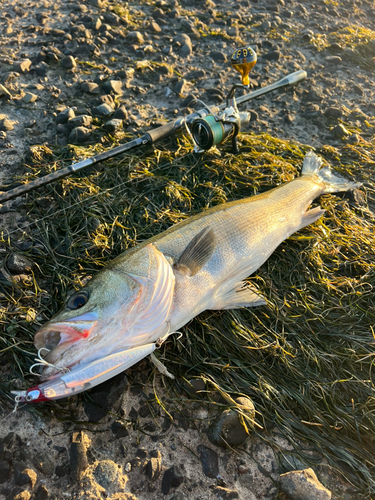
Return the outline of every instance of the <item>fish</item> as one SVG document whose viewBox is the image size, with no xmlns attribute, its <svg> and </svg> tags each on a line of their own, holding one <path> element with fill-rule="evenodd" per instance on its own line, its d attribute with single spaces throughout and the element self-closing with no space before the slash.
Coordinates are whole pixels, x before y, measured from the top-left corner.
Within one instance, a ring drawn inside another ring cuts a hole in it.
<svg viewBox="0 0 375 500">
<path fill-rule="evenodd" d="M 304 157 L 301 175 L 293 180 L 275 188 L 254 196 L 212 207 L 177 224 L 121 254 L 100 271 L 82 288 L 69 297 L 63 309 L 36 333 L 34 341 L 39 357 L 36 364 L 42 367 L 40 384 L 25 391 L 13 391 L 17 401 L 35 402 L 52 400 L 73 395 L 91 388 L 123 371 L 154 352 L 169 336 L 205 310 L 222 310 L 265 305 L 266 301 L 259 292 L 243 281 L 261 266 L 281 243 L 295 232 L 319 219 L 325 212 L 319 207 L 309 208 L 314 199 L 325 193 L 334 193 L 357 188 L 360 184 L 349 181 L 332 171 L 329 166 L 322 167 L 322 159 L 310 150 Z"/>
</svg>

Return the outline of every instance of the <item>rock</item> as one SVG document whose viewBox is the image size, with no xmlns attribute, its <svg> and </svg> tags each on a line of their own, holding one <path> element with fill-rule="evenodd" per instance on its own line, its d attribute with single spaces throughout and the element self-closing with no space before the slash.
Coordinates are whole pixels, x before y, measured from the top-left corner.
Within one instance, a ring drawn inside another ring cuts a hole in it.
<svg viewBox="0 0 375 500">
<path fill-rule="evenodd" d="M 61 65 L 65 68 L 68 69 L 72 69 L 76 67 L 77 65 L 77 64 L 74 57 L 71 55 L 67 55 L 69 56 L 65 56 L 61 61 Z"/>
<path fill-rule="evenodd" d="M 119 420 L 112 423 L 111 430 L 117 439 L 124 437 L 126 437 L 130 434 L 125 423 Z"/>
<path fill-rule="evenodd" d="M 93 470 L 92 475 L 95 481 L 106 490 L 112 490 L 116 491 L 120 489 L 124 489 L 125 485 L 127 481 L 127 477 L 122 474 L 122 466 L 120 469 L 117 464 L 110 460 L 102 460 L 95 465 Z"/>
<path fill-rule="evenodd" d="M 19 61 L 18 61 L 13 64 L 13 71 L 15 71 L 19 73 L 25 73 L 29 72 L 32 64 L 32 61 L 29 59 L 24 59 Z"/>
<path fill-rule="evenodd" d="M 86 452 L 89 447 L 91 442 L 88 436 L 82 431 L 78 432 L 73 432 L 71 439 L 71 444 L 69 453 L 70 457 L 70 476 L 74 482 L 79 480 L 88 466 L 88 461 Z"/>
<path fill-rule="evenodd" d="M 298 471 L 293 471 L 280 475 L 279 480 L 280 490 L 286 494 L 292 500 L 330 500 L 332 495 L 331 492 L 320 483 L 314 471 L 310 468 Z"/>
<path fill-rule="evenodd" d="M 329 118 L 336 119 L 337 119 L 341 117 L 343 113 L 341 109 L 339 108 L 334 107 L 330 107 L 325 110 L 324 115 Z"/>
<path fill-rule="evenodd" d="M 10 466 L 8 462 L 6 461 L 0 461 L 0 484 L 2 484 L 8 480 L 10 476 Z"/>
<path fill-rule="evenodd" d="M 224 487 L 218 486 L 214 486 L 212 489 L 215 494 L 220 498 L 224 500 L 231 500 L 239 498 L 239 494 L 236 490 L 232 490 Z"/>
<path fill-rule="evenodd" d="M 26 490 L 16 494 L 13 498 L 13 500 L 29 500 L 31 498 L 31 494 L 27 491 Z"/>
<path fill-rule="evenodd" d="M 151 30 L 155 33 L 161 33 L 162 31 L 162 30 L 158 23 L 154 21 L 151 21 L 150 26 Z"/>
<path fill-rule="evenodd" d="M 12 97 L 12 96 L 8 90 L 7 89 L 7 88 L 0 84 L 0 97 L 5 97 L 7 99 L 11 99 Z"/>
<path fill-rule="evenodd" d="M 92 109 L 94 115 L 100 117 L 104 118 L 108 117 L 113 113 L 113 109 L 112 108 L 109 104 L 104 103 Z"/>
<path fill-rule="evenodd" d="M 21 471 L 17 470 L 17 468 L 15 468 L 14 475 L 15 480 L 15 484 L 19 486 L 23 486 L 29 483 L 30 484 L 32 489 L 33 489 L 36 483 L 37 478 L 37 474 L 31 469 L 26 468 Z"/>
<path fill-rule="evenodd" d="M 72 118 L 67 122 L 71 129 L 73 129 L 77 127 L 85 127 L 87 128 L 91 126 L 93 118 L 89 115 L 79 115 L 73 118 Z"/>
<path fill-rule="evenodd" d="M 206 76 L 206 72 L 202 69 L 197 69 L 199 70 L 194 70 L 187 74 L 185 78 L 188 80 L 195 80 L 203 78 L 207 77 Z"/>
<path fill-rule="evenodd" d="M 35 495 L 35 500 L 47 500 L 47 499 L 49 495 L 48 489 L 42 483 L 38 488 Z"/>
<path fill-rule="evenodd" d="M 108 94 L 113 93 L 119 95 L 123 94 L 122 85 L 122 81 L 120 80 L 110 80 L 106 82 L 105 82 L 103 86 L 103 88 Z"/>
<path fill-rule="evenodd" d="M 343 62 L 340 56 L 335 56 L 331 55 L 333 56 L 326 56 L 325 59 L 326 63 L 328 63 L 330 65 L 337 65 Z"/>
<path fill-rule="evenodd" d="M 107 23 L 111 25 L 119 25 L 121 21 L 121 19 L 118 15 L 113 12 L 106 12 L 108 13 L 104 14 L 104 18 Z"/>
<path fill-rule="evenodd" d="M 44 61 L 41 61 L 36 65 L 35 70 L 38 76 L 45 77 L 49 68 L 48 64 Z"/>
<path fill-rule="evenodd" d="M 332 133 L 337 137 L 342 139 L 350 135 L 349 131 L 341 124 L 337 124 L 332 130 Z"/>
<path fill-rule="evenodd" d="M 209 53 L 209 57 L 213 60 L 217 62 L 226 62 L 226 54 L 222 52 L 218 51 L 212 51 Z"/>
<path fill-rule="evenodd" d="M 38 96 L 37 95 L 30 92 L 27 92 L 22 99 L 25 103 L 31 103 L 35 102 L 38 98 Z"/>
<path fill-rule="evenodd" d="M 103 129 L 107 132 L 110 133 L 114 133 L 122 127 L 122 121 L 123 120 L 114 118 L 112 119 L 103 125 Z"/>
<path fill-rule="evenodd" d="M 209 430 L 208 436 L 211 442 L 214 444 L 222 446 L 238 446 L 244 443 L 249 436 L 242 422 L 242 417 L 238 412 L 231 409 L 227 409 L 214 421 Z M 255 408 L 250 398 L 240 397 L 235 400 L 236 402 L 241 405 L 241 409 L 248 417 L 252 421 L 255 417 Z"/>
<path fill-rule="evenodd" d="M 82 82 L 81 85 L 81 89 L 84 93 L 93 94 L 100 94 L 100 87 L 97 83 L 90 81 L 86 81 L 88 82 Z"/>
<path fill-rule="evenodd" d="M 13 274 L 31 274 L 35 268 L 35 264 L 29 259 L 21 254 L 13 253 L 7 258 L 6 265 L 7 269 Z"/>
<path fill-rule="evenodd" d="M 322 91 L 318 88 L 316 89 L 312 89 L 303 97 L 309 102 L 320 102 L 323 100 L 324 96 Z"/>
<path fill-rule="evenodd" d="M 14 129 L 14 123 L 16 123 L 7 119 L 8 118 L 4 118 L 0 120 L 0 130 L 5 132 L 10 131 Z"/>
<path fill-rule="evenodd" d="M 190 45 L 185 43 L 185 44 L 182 45 L 179 51 L 179 55 L 184 58 L 187 58 L 191 56 L 193 52 L 192 46 L 190 43 Z M 172 48 L 167 48 L 170 49 Z M 169 53 L 171 53 L 170 51 Z"/>
<path fill-rule="evenodd" d="M 178 81 L 174 87 L 174 90 L 177 95 L 181 95 L 183 94 L 185 89 L 186 89 L 187 81 L 184 79 L 180 79 L 182 80 Z"/>
<path fill-rule="evenodd" d="M 185 495 L 182 492 L 178 491 L 180 492 L 176 492 L 172 497 L 171 496 L 169 500 L 184 500 L 186 499 Z"/>
<path fill-rule="evenodd" d="M 234 37 L 238 37 L 240 33 L 238 26 L 232 26 L 228 28 L 227 31 L 228 36 Z"/>
<path fill-rule="evenodd" d="M 275 61 L 279 61 L 281 56 L 281 52 L 277 50 L 273 50 L 275 51 L 266 52 L 268 53 L 263 54 L 262 59 L 264 60 Z"/>
<path fill-rule="evenodd" d="M 218 456 L 215 451 L 203 445 L 199 445 L 197 448 L 198 453 L 203 467 L 203 471 L 206 476 L 213 478 L 217 477 L 219 474 Z"/>
<path fill-rule="evenodd" d="M 75 109 L 77 108 L 66 108 L 65 110 L 61 112 L 57 115 L 55 120 L 57 125 L 62 124 L 64 124 L 68 122 L 68 120 L 75 118 Z"/>
<path fill-rule="evenodd" d="M 148 478 L 152 480 L 152 481 L 156 481 L 160 476 L 162 468 L 161 467 L 161 455 L 159 451 L 158 453 L 158 457 L 153 457 L 148 461 L 147 466 L 147 472 Z"/>
<path fill-rule="evenodd" d="M 142 44 L 144 43 L 144 38 L 142 34 L 138 31 L 130 31 L 128 34 L 128 40 L 133 43 Z"/>
<path fill-rule="evenodd" d="M 124 105 L 122 105 L 116 110 L 113 116 L 113 118 L 121 120 L 127 120 L 128 116 L 128 113 Z"/>
<path fill-rule="evenodd" d="M 167 495 L 170 491 L 171 488 L 176 488 L 180 486 L 184 481 L 184 477 L 178 466 L 174 465 L 165 471 L 162 480 L 162 484 L 161 488 L 164 495 Z"/>
<path fill-rule="evenodd" d="M 260 28 L 262 31 L 266 31 L 271 29 L 272 25 L 271 25 L 270 21 L 266 20 L 261 23 Z"/>
</svg>

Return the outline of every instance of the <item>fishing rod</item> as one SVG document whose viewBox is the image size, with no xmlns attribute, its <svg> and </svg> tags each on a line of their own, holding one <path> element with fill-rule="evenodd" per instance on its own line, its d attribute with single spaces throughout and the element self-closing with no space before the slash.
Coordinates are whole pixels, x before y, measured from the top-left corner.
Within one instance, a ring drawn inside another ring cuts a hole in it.
<svg viewBox="0 0 375 500">
<path fill-rule="evenodd" d="M 200 153 L 231 139 L 233 153 L 239 153 L 237 138 L 243 126 L 250 122 L 250 112 L 239 112 L 238 106 L 255 98 L 280 88 L 297 84 L 308 76 L 304 70 L 291 73 L 275 83 L 235 99 L 235 90 L 239 88 L 249 90 L 249 73 L 257 61 L 257 55 L 250 46 L 234 50 L 231 59 L 232 67 L 240 73 L 242 78 L 242 84 L 235 84 L 229 92 L 226 98 L 226 103 L 219 106 L 208 106 L 198 99 L 193 99 L 191 103 L 196 102 L 203 104 L 204 108 L 194 112 L 184 117 L 179 117 L 127 143 L 78 162 L 35 180 L 4 192 L 0 193 L 0 204 L 45 185 L 100 162 L 119 155 L 134 148 L 147 145 L 152 145 L 161 140 L 172 136 L 182 128 L 186 128 L 194 144 L 194 151 Z"/>
</svg>

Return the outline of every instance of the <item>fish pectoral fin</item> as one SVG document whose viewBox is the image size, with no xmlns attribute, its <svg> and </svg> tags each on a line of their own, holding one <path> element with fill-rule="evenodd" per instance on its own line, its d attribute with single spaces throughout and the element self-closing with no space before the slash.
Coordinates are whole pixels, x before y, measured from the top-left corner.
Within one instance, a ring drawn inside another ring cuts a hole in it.
<svg viewBox="0 0 375 500">
<path fill-rule="evenodd" d="M 212 305 L 207 308 L 213 310 L 233 309 L 245 307 L 252 307 L 264 305 L 268 303 L 244 282 L 242 280 L 229 290 L 218 291 L 214 296 Z"/>
<path fill-rule="evenodd" d="M 215 235 L 213 230 L 206 226 L 202 231 L 195 236 L 187 246 L 177 261 L 174 265 L 174 269 L 183 274 L 189 276 L 193 276 L 202 268 L 212 255 L 215 247 Z"/>
<path fill-rule="evenodd" d="M 297 230 L 299 230 L 311 224 L 320 218 L 325 212 L 326 211 L 322 209 L 319 206 L 315 208 L 308 211 L 303 214 L 301 223 Z"/>
</svg>

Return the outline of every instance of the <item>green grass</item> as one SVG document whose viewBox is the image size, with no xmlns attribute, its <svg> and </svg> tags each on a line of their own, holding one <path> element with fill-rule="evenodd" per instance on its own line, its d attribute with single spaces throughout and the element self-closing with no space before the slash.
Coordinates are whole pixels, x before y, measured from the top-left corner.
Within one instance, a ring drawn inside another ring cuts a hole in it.
<svg viewBox="0 0 375 500">
<path fill-rule="evenodd" d="M 327 146 L 318 151 L 337 171 L 366 184 L 367 204 L 357 204 L 348 197 L 324 194 L 318 202 L 326 210 L 325 217 L 286 240 L 250 280 L 267 299 L 268 305 L 256 309 L 219 312 L 207 311 L 183 327 L 183 338 L 169 340 L 161 352 L 168 369 L 176 375 L 176 382 L 163 380 L 168 397 L 157 394 L 165 409 L 189 412 L 194 400 L 208 407 L 213 418 L 217 407 L 236 406 L 234 398 L 245 394 L 253 399 L 257 412 L 255 433 L 279 450 L 274 435 L 283 436 L 295 447 L 294 453 L 307 464 L 311 462 L 310 449 L 318 450 L 332 469 L 338 471 L 365 497 L 375 494 L 374 466 L 375 402 L 372 374 L 375 338 L 375 313 L 374 302 L 375 270 L 374 200 L 375 184 L 375 143 L 374 139 L 339 150 Z M 35 354 L 32 342 L 34 332 L 61 307 L 69 291 L 82 285 L 87 278 L 127 248 L 210 206 L 259 193 L 298 176 L 307 146 L 277 139 L 267 134 L 243 134 L 241 155 L 231 155 L 229 145 L 198 158 L 190 153 L 190 145 L 184 137 L 176 138 L 154 150 L 132 152 L 29 194 L 25 202 L 29 228 L 3 236 L 1 247 L 4 255 L 14 252 L 23 253 L 36 263 L 35 273 L 16 281 L 5 268 L 1 278 L 0 311 L 1 330 L 0 337 L 0 397 L 5 404 L 17 378 L 24 388 L 35 383 L 27 371 Z M 26 163 L 29 167 L 28 180 L 47 173 L 75 159 L 92 155 L 104 146 L 54 148 L 33 147 Z M 189 397 L 183 390 L 187 380 L 202 378 L 207 387 L 200 397 Z M 54 403 L 56 417 L 69 418 L 69 406 L 75 397 L 64 404 Z M 41 405 L 29 410 L 46 414 Z M 160 381 L 160 375 L 153 370 L 151 375 Z"/>
</svg>

